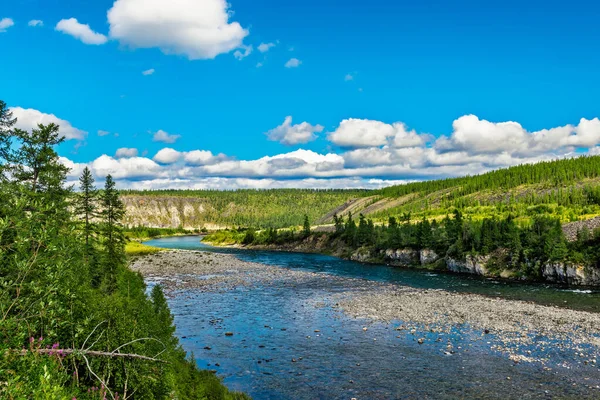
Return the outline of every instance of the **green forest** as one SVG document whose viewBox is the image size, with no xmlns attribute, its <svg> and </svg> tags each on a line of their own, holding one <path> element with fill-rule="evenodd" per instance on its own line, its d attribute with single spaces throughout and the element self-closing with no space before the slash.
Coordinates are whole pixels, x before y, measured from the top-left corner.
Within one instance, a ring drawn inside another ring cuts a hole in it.
<svg viewBox="0 0 600 400">
<path fill-rule="evenodd" d="M 369 192 L 365 190 L 316 190 L 294 189 L 273 189 L 271 190 L 238 190 L 234 191 L 188 190 L 123 191 L 120 192 L 126 198 L 136 198 L 166 203 L 168 199 L 177 202 L 177 200 L 194 199 L 193 205 L 197 208 L 201 207 L 202 211 L 197 213 L 195 228 L 201 229 L 205 223 L 231 227 L 284 228 L 302 224 L 304 215 L 308 215 L 312 220 L 316 220 L 334 208 L 351 199 L 367 195 Z"/>
<path fill-rule="evenodd" d="M 244 399 L 245 395 L 229 392 L 211 372 L 198 370 L 192 359 L 188 359 L 174 334 L 173 319 L 160 286 L 154 286 L 149 294 L 141 276 L 129 270 L 125 247 L 126 241 L 122 224 L 124 208 L 111 175 L 107 176 L 102 189 L 98 190 L 88 168 L 84 171 L 77 191 L 65 185 L 67 170 L 59 161 L 55 148 L 63 141 L 57 124 L 41 125 L 29 132 L 14 127 L 16 121 L 4 102 L 0 102 L 0 399 L 165 399 Z"/>
<path fill-rule="evenodd" d="M 307 216 L 300 231 L 271 229 L 264 230 L 244 229 L 215 232 L 205 237 L 204 241 L 217 245 L 280 246 L 326 239 L 325 251 L 348 257 L 355 251 L 360 249 L 370 254 L 369 261 L 384 262 L 383 253 L 388 249 L 432 250 L 441 258 L 434 268 L 445 269 L 445 259 L 464 260 L 468 256 L 490 256 L 486 266 L 493 275 L 508 271 L 511 278 L 541 279 L 543 266 L 548 263 L 571 263 L 596 268 L 600 268 L 600 228 L 592 232 L 585 227 L 578 231 L 576 240 L 568 241 L 563 232 L 560 220 L 544 216 L 535 216 L 529 225 L 517 225 L 512 215 L 502 219 L 494 217 L 477 220 L 464 217 L 460 210 L 456 209 L 441 221 L 424 219 L 413 223 L 410 214 L 405 214 L 399 220 L 391 216 L 386 224 L 375 225 L 373 221 L 361 215 L 356 219 L 350 214 L 345 218 L 334 215 L 334 232 L 313 232 Z"/>
<path fill-rule="evenodd" d="M 396 199 L 401 201 L 391 207 L 372 213 L 370 217 L 385 222 L 389 217 L 409 213 L 418 220 L 423 217 L 440 219 L 454 209 L 460 209 L 464 214 L 480 220 L 493 216 L 506 218 L 510 214 L 519 221 L 530 222 L 534 216 L 541 215 L 551 216 L 566 222 L 586 219 L 600 215 L 600 156 L 583 156 L 579 157 L 510 167 L 474 176 L 419 182 L 385 188 L 373 193 L 379 199 Z"/>
</svg>

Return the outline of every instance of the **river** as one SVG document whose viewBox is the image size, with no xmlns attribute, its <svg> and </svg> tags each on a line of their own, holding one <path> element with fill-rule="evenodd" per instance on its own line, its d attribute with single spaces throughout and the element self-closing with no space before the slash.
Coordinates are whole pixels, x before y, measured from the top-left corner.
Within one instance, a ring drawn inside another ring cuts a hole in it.
<svg viewBox="0 0 600 400">
<path fill-rule="evenodd" d="M 229 388 L 246 392 L 257 399 L 453 399 L 600 398 L 600 369 L 587 361 L 596 349 L 580 347 L 581 360 L 561 351 L 563 345 L 523 348 L 523 353 L 530 354 L 545 362 L 516 363 L 494 348 L 495 337 L 466 326 L 457 326 L 445 333 L 424 330 L 420 332 L 394 330 L 402 321 L 387 323 L 354 319 L 340 312 L 327 300 L 330 294 L 346 290 L 343 279 L 336 283 L 295 285 L 276 283 L 251 288 L 217 291 L 186 290 L 173 293 L 169 300 L 180 340 L 185 350 L 193 354 L 199 367 L 215 370 Z M 196 250 L 232 254 L 243 260 L 291 269 L 427 289 L 440 289 L 462 293 L 471 293 L 514 300 L 523 300 L 596 313 L 600 311 L 600 292 L 592 289 L 508 282 L 466 276 L 374 265 L 366 265 L 317 254 L 286 253 L 210 247 L 202 243 L 196 235 L 151 240 L 145 244 L 163 248 Z M 422 337 L 426 341 L 421 345 L 417 339 Z"/>
</svg>

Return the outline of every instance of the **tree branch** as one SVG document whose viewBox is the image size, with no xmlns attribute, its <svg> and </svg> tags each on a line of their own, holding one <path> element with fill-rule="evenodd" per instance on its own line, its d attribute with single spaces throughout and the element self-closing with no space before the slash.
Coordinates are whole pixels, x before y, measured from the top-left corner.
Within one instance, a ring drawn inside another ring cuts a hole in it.
<svg viewBox="0 0 600 400">
<path fill-rule="evenodd" d="M 147 361 L 169 364 L 169 362 L 155 358 L 136 354 L 120 353 L 87 350 L 67 349 L 40 349 L 32 351 L 26 350 L 11 350 L 22 356 L 26 355 L 29 353 L 47 355 L 74 355 L 91 356 L 115 358 L 122 358 L 137 359 Z"/>
</svg>

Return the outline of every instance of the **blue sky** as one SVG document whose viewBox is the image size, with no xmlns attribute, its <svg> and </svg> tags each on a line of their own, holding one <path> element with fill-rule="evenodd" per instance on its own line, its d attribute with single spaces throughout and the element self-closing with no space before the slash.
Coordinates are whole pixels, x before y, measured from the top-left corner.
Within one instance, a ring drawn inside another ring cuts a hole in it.
<svg viewBox="0 0 600 400">
<path fill-rule="evenodd" d="M 231 0 L 228 11 L 223 0 L 107 0 L 86 2 L 70 0 L 25 0 L 6 3 L 0 10 L 1 98 L 14 108 L 24 127 L 58 117 L 69 139 L 59 150 L 75 176 L 87 164 L 98 176 L 113 173 L 122 187 L 156 188 L 167 187 L 375 187 L 404 181 L 479 172 L 515 164 L 587 153 L 597 154 L 600 141 L 600 77 L 599 5 L 589 1 L 505 1 L 499 2 L 288 0 Z M 275 45 L 261 53 L 259 44 Z M 295 67 L 285 67 L 291 59 L 297 60 Z M 44 21 L 29 27 L 31 20 Z M 281 126 L 288 115 L 292 122 Z"/>
</svg>

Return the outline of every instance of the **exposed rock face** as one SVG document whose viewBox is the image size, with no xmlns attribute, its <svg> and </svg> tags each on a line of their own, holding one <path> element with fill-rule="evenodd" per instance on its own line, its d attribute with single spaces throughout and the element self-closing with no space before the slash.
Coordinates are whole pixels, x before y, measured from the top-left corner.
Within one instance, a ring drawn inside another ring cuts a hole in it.
<svg viewBox="0 0 600 400">
<path fill-rule="evenodd" d="M 600 217 L 596 217 L 588 220 L 574 222 L 565 224 L 562 228 L 567 240 L 571 241 L 575 241 L 577 238 L 577 232 L 586 226 L 591 234 L 595 229 L 600 228 Z"/>
<path fill-rule="evenodd" d="M 385 260 L 389 261 L 393 265 L 397 265 L 408 266 L 416 264 L 419 262 L 419 252 L 409 249 L 396 249 L 398 250 L 391 249 L 387 249 L 384 254 Z"/>
<path fill-rule="evenodd" d="M 215 210 L 208 210 L 202 198 L 171 196 L 131 196 L 125 195 L 120 197 L 126 207 L 125 224 L 131 226 L 141 226 L 161 228 L 173 228 L 198 229 L 204 227 L 208 229 L 220 229 L 221 227 L 211 223 L 209 212 Z"/>
<path fill-rule="evenodd" d="M 448 270 L 453 272 L 464 273 L 468 273 L 480 275 L 484 276 L 488 274 L 488 269 L 487 271 L 486 265 L 489 260 L 490 256 L 475 256 L 467 255 L 465 261 L 461 261 L 450 258 L 446 258 L 446 263 Z"/>
<path fill-rule="evenodd" d="M 350 258 L 353 261 L 364 262 L 368 262 L 371 258 L 371 253 L 369 249 L 365 248 L 360 248 L 355 251 L 352 254 Z"/>
<path fill-rule="evenodd" d="M 587 268 L 581 265 L 558 263 L 549 263 L 543 266 L 543 277 L 547 280 L 553 282 L 564 283 L 576 285 L 596 285 L 600 284 L 600 271 L 592 268 Z"/>
<path fill-rule="evenodd" d="M 422 266 L 428 265 L 433 263 L 437 261 L 440 258 L 437 253 L 432 250 L 426 249 L 424 249 L 419 252 L 419 259 Z"/>
</svg>

